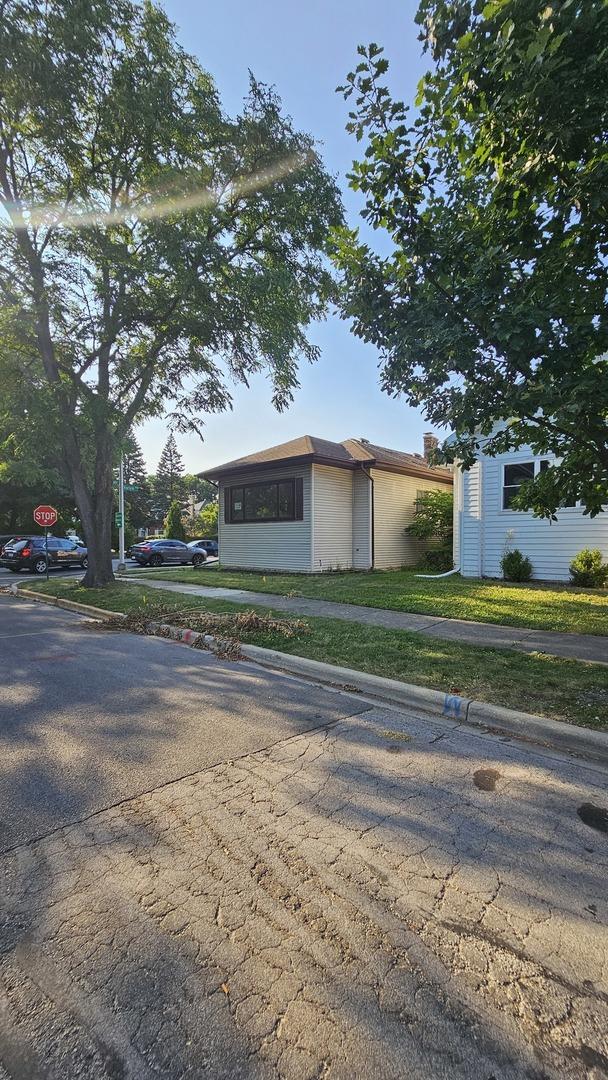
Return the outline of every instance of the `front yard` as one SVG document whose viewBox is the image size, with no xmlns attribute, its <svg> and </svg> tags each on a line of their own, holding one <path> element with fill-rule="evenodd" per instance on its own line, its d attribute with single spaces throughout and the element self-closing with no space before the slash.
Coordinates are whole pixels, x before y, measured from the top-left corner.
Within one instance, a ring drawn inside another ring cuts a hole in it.
<svg viewBox="0 0 608 1080">
<path fill-rule="evenodd" d="M 608 667 L 541 655 L 529 655 L 506 649 L 483 648 L 439 640 L 421 634 L 370 626 L 328 618 L 306 617 L 307 630 L 290 637 L 268 630 L 245 631 L 238 636 L 242 641 L 435 689 L 543 715 L 571 723 L 608 731 Z M 148 613 L 151 619 L 155 608 L 221 613 L 250 610 L 252 606 L 177 594 L 118 583 L 101 590 L 82 589 L 74 579 L 35 583 L 36 591 L 69 598 L 115 611 Z M 285 613 L 258 608 L 261 618 L 273 615 L 285 621 Z"/>
<path fill-rule="evenodd" d="M 201 585 L 211 585 L 285 595 L 293 595 L 400 611 L 528 628 L 600 635 L 608 635 L 608 592 L 604 590 L 583 590 L 564 586 L 533 583 L 520 585 L 488 580 L 464 579 L 458 576 L 440 580 L 420 579 L 410 570 L 329 573 L 319 575 L 287 574 L 267 574 L 234 571 L 214 568 L 145 571 L 146 576 Z"/>
</svg>

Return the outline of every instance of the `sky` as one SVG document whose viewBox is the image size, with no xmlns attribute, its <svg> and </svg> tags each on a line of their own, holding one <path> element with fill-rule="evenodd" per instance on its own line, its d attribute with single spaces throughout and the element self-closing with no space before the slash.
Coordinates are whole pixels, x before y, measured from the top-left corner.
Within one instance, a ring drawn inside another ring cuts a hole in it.
<svg viewBox="0 0 608 1080">
<path fill-rule="evenodd" d="M 320 143 L 320 153 L 329 171 L 336 176 L 342 191 L 348 225 L 360 225 L 361 198 L 349 190 L 345 177 L 361 145 L 344 130 L 349 106 L 335 90 L 357 63 L 356 45 L 373 41 L 384 46 L 391 64 L 390 81 L 394 92 L 407 102 L 413 102 L 418 81 L 428 65 L 422 54 L 414 17 L 417 4 L 412 0 L 271 0 L 164 0 L 163 6 L 177 27 L 178 39 L 214 77 L 225 109 L 232 115 L 239 110 L 247 90 L 249 68 L 260 81 L 274 85 L 297 128 L 311 134 Z M 351 437 L 364 437 L 375 443 L 411 452 L 421 452 L 423 431 L 432 430 L 420 412 L 380 391 L 377 350 L 360 342 L 336 313 L 324 322 L 311 327 L 310 338 L 321 348 L 320 360 L 300 367 L 300 387 L 290 408 L 279 415 L 270 404 L 270 388 L 263 375 L 254 380 L 249 389 L 234 387 L 232 411 L 206 417 L 203 442 L 198 436 L 175 435 L 187 472 L 198 472 L 240 456 L 306 434 L 339 441 Z M 168 432 L 166 420 L 146 422 L 137 432 L 149 469 L 154 471 Z"/>
</svg>

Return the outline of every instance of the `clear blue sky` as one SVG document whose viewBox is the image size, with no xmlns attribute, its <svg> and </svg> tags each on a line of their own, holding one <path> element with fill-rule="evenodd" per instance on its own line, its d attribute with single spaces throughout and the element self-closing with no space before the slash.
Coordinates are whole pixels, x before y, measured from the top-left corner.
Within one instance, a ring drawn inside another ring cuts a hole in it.
<svg viewBox="0 0 608 1080">
<path fill-rule="evenodd" d="M 417 83 L 426 66 L 417 37 L 415 0 L 253 0 L 164 0 L 164 8 L 177 26 L 180 41 L 215 78 L 225 108 L 232 113 L 238 111 L 248 86 L 248 68 L 261 80 L 274 85 L 297 126 L 317 138 L 327 167 L 337 176 L 342 189 L 349 223 L 358 224 L 359 198 L 348 190 L 345 178 L 359 146 L 345 131 L 348 107 L 335 90 L 356 63 L 356 45 L 373 41 L 384 45 L 391 64 L 391 81 L 395 92 L 408 102 L 414 101 Z M 371 441 L 407 451 L 422 452 L 422 433 L 429 428 L 419 412 L 385 395 L 379 389 L 377 352 L 358 341 L 336 315 L 314 328 L 311 336 L 321 349 L 321 359 L 314 365 L 304 365 L 300 371 L 301 387 L 290 410 L 280 415 L 270 406 L 268 385 L 262 376 L 248 390 L 235 388 L 233 411 L 207 418 L 204 443 L 198 437 L 176 435 L 188 471 L 196 471 L 303 434 L 312 434 L 339 441 L 349 437 L 366 437 Z M 167 434 L 166 423 L 160 420 L 148 423 L 137 431 L 150 469 L 155 468 Z"/>
</svg>

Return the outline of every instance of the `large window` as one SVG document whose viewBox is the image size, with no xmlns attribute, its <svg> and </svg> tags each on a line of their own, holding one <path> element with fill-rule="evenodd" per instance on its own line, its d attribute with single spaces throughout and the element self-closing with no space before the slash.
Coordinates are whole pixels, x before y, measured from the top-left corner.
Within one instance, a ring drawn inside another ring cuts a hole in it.
<svg viewBox="0 0 608 1080">
<path fill-rule="evenodd" d="M 276 481 L 256 483 L 227 487 L 225 493 L 225 523 L 247 523 L 291 521 L 303 520 L 303 478 L 288 478 Z"/>
<path fill-rule="evenodd" d="M 543 459 L 535 461 L 513 463 L 504 465 L 504 471 L 502 501 L 503 510 L 513 509 L 512 504 L 513 500 L 518 493 L 522 484 L 527 481 L 533 480 L 535 476 L 543 472 L 551 466 L 549 460 Z M 565 507 L 572 507 L 578 504 L 574 501 L 565 501 L 560 506 Z"/>
</svg>

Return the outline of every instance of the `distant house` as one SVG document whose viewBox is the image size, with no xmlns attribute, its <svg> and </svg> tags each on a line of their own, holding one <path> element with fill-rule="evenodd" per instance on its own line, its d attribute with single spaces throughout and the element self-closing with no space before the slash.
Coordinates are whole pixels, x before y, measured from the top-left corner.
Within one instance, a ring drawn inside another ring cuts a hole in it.
<svg viewBox="0 0 608 1080">
<path fill-rule="evenodd" d="M 512 506 L 512 500 L 524 481 L 532 478 L 555 460 L 552 454 L 535 455 L 528 447 L 493 457 L 484 454 L 482 449 L 475 464 L 466 473 L 456 468 L 454 475 L 454 561 L 464 577 L 502 577 L 500 562 L 505 550 L 517 548 L 531 560 L 534 578 L 559 581 L 569 581 L 569 565 L 575 554 L 585 547 L 598 548 L 608 558 L 608 511 L 593 518 L 584 515 L 581 504 L 568 505 L 558 510 L 556 523 L 535 517 L 532 512 L 517 511 Z"/>
<path fill-rule="evenodd" d="M 308 435 L 202 472 L 200 476 L 219 483 L 219 544 L 221 564 L 226 567 L 310 573 L 341 569 L 393 568 L 418 563 L 427 545 L 408 537 L 404 530 L 416 513 L 416 502 L 423 491 L 452 489 L 452 470 L 430 466 L 425 456 L 387 449 L 361 439 L 348 439 L 340 444 Z M 436 442 L 434 436 L 425 436 L 425 455 Z"/>
</svg>

